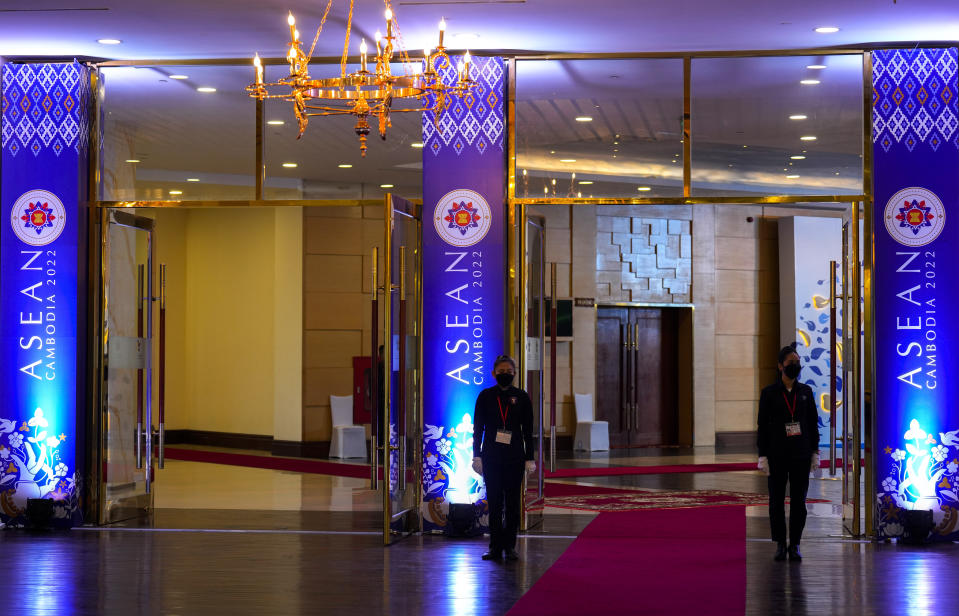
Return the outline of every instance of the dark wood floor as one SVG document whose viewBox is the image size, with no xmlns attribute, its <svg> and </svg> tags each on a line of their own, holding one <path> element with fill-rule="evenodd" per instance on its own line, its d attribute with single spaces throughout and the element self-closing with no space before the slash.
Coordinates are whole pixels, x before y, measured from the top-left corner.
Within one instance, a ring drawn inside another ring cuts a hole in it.
<svg viewBox="0 0 959 616">
<path fill-rule="evenodd" d="M 591 520 L 592 515 L 548 514 L 541 526 L 519 538 L 520 563 L 488 563 L 479 558 L 486 548 L 485 538 L 458 540 L 437 536 L 414 536 L 386 549 L 377 530 L 382 522 L 378 512 L 247 511 L 159 509 L 152 520 L 106 528 L 87 528 L 55 533 L 0 532 L 0 592 L 5 599 L 3 614 L 204 614 L 340 614 L 355 616 L 370 614 L 502 615 L 540 578 Z M 750 508 L 746 517 L 747 593 L 746 615 L 808 614 L 951 615 L 959 601 L 954 572 L 959 570 L 959 552 L 953 544 L 916 547 L 845 538 L 836 505 L 812 505 L 803 542 L 804 563 L 774 563 L 764 507 Z M 765 478 L 754 472 L 590 477 L 589 483 L 670 490 L 715 489 L 764 493 Z M 809 496 L 838 500 L 839 482 L 812 481 Z M 689 580 L 690 592 L 695 592 L 697 580 Z"/>
</svg>

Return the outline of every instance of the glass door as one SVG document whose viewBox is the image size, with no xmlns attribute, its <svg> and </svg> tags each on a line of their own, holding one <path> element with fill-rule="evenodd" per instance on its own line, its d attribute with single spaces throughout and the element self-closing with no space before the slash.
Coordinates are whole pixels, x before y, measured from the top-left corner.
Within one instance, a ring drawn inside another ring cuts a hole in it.
<svg viewBox="0 0 959 616">
<path fill-rule="evenodd" d="M 537 467 L 535 473 L 525 476 L 524 486 L 523 511 L 521 526 L 525 530 L 539 524 L 543 520 L 545 464 L 544 447 L 544 374 L 545 326 L 545 300 L 544 224 L 541 220 L 528 218 L 526 222 L 524 259 L 525 287 L 525 360 L 521 364 L 525 370 L 524 387 L 532 400 L 534 421 L 533 432 L 535 447 L 534 459 Z M 556 433 L 551 426 L 551 436 Z M 555 446 L 551 439 L 551 447 Z"/>
<path fill-rule="evenodd" d="M 396 196 L 386 195 L 386 236 L 384 256 L 385 287 L 384 342 L 384 374 L 389 375 L 382 384 L 386 403 L 381 424 L 385 429 L 380 440 L 385 448 L 383 493 L 384 499 L 384 543 L 387 545 L 419 529 L 420 454 L 422 437 L 420 395 L 421 260 L 420 237 L 420 222 L 412 203 Z"/>
<path fill-rule="evenodd" d="M 153 221 L 124 211 L 107 211 L 103 239 L 102 272 L 102 299 L 101 416 L 100 523 L 105 524 L 132 518 L 148 513 L 152 509 L 153 497 L 150 486 L 153 480 L 151 425 L 152 421 L 151 386 L 152 301 Z"/>
</svg>

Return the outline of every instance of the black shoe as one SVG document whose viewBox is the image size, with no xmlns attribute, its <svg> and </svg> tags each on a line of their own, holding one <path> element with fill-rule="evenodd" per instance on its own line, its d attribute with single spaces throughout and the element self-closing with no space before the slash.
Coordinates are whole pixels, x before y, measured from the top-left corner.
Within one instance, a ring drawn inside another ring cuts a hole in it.
<svg viewBox="0 0 959 616">
<path fill-rule="evenodd" d="M 517 552 L 513 549 L 509 549 L 505 551 L 505 556 L 506 560 L 511 561 L 515 561 L 519 560 L 519 556 Z"/>
<path fill-rule="evenodd" d="M 501 560 L 502 556 L 502 552 L 499 550 L 490 550 L 482 555 L 482 560 Z"/>
<path fill-rule="evenodd" d="M 793 545 L 788 548 L 788 557 L 790 561 L 802 561 L 802 556 L 799 549 L 799 545 Z"/>
<path fill-rule="evenodd" d="M 787 548 L 785 542 L 777 542 L 777 549 L 774 558 L 775 561 L 782 561 L 786 560 L 787 556 Z"/>
</svg>

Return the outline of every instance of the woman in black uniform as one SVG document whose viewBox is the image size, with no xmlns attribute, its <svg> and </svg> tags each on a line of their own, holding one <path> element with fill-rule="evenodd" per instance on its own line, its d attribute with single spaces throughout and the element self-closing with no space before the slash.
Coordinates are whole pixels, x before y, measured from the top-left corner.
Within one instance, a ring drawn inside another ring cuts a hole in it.
<svg viewBox="0 0 959 616">
<path fill-rule="evenodd" d="M 779 377 L 775 383 L 763 389 L 759 402 L 758 425 L 758 468 L 768 474 L 769 512 L 772 540 L 778 544 L 774 559 L 778 561 L 785 560 L 801 561 L 799 546 L 807 515 L 805 502 L 810 472 L 819 469 L 819 440 L 818 415 L 812 387 L 797 381 L 801 370 L 800 359 L 793 345 L 780 350 L 778 357 Z M 790 487 L 789 547 L 787 551 L 784 501 L 787 481 Z"/>
<path fill-rule="evenodd" d="M 504 552 L 507 560 L 518 560 L 518 555 L 515 550 L 516 536 L 519 525 L 523 472 L 532 473 L 535 469 L 533 442 L 533 416 L 531 400 L 526 392 L 511 385 L 515 376 L 515 363 L 509 356 L 500 356 L 495 361 L 492 373 L 498 384 L 481 391 L 477 398 L 474 412 L 473 469 L 484 478 L 489 508 L 490 550 L 481 557 L 485 560 L 499 560 Z M 505 509 L 505 527 L 503 522 Z"/>
</svg>

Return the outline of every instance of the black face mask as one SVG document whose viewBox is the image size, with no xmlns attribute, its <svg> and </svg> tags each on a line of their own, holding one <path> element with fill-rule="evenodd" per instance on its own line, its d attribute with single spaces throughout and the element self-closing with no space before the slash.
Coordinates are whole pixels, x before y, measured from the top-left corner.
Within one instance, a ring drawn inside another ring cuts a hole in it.
<svg viewBox="0 0 959 616">
<path fill-rule="evenodd" d="M 796 363 L 785 365 L 783 371 L 788 378 L 793 380 L 797 379 L 801 371 L 801 364 Z"/>
<path fill-rule="evenodd" d="M 513 383 L 514 375 L 507 373 L 500 373 L 495 375 L 496 381 L 500 387 L 507 387 Z"/>
</svg>

